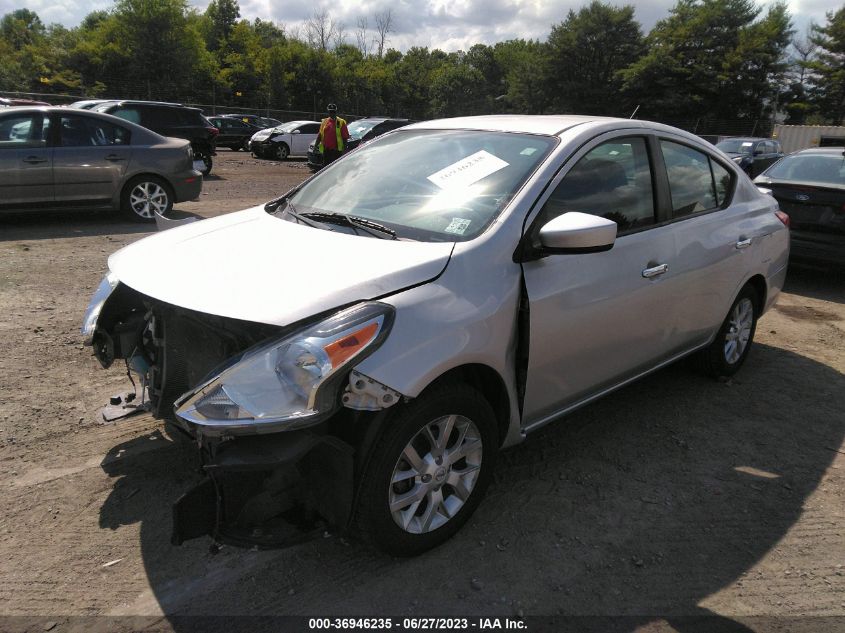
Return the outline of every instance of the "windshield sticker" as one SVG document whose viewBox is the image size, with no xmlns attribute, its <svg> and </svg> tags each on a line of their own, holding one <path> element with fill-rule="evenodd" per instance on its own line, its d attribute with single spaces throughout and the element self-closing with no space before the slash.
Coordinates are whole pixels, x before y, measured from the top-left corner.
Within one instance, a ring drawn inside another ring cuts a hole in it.
<svg viewBox="0 0 845 633">
<path fill-rule="evenodd" d="M 447 233 L 462 235 L 465 233 L 472 220 L 460 218 L 452 218 L 451 223 L 443 230 Z"/>
<path fill-rule="evenodd" d="M 430 181 L 442 189 L 451 189 L 469 186 L 509 165 L 510 164 L 485 151 L 482 150 L 454 163 L 427 177 Z"/>
<path fill-rule="evenodd" d="M 752 146 L 752 143 L 750 142 L 743 142 L 741 146 L 744 147 L 748 147 Z"/>
<path fill-rule="evenodd" d="M 537 148 L 531 147 L 527 147 L 520 152 L 520 155 L 524 155 L 529 156 L 533 155 L 537 150 Z"/>
</svg>

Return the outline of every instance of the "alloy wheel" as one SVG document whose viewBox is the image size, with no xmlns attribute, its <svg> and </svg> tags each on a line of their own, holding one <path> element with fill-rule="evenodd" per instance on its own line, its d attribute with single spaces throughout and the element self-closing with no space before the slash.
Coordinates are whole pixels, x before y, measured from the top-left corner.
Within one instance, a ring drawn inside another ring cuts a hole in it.
<svg viewBox="0 0 845 633">
<path fill-rule="evenodd" d="M 460 415 L 448 415 L 428 423 L 408 442 L 394 468 L 389 485 L 389 508 L 394 521 L 404 531 L 416 534 L 428 533 L 444 525 L 457 514 L 471 495 L 480 474 L 483 451 L 481 435 L 476 425 L 469 419 Z"/>
<path fill-rule="evenodd" d="M 162 186 L 155 182 L 145 181 L 139 183 L 133 187 L 129 195 L 129 203 L 132 210 L 137 216 L 146 219 L 154 219 L 156 213 L 163 214 L 167 211 L 168 203 L 168 195 Z"/>
<path fill-rule="evenodd" d="M 745 297 L 736 304 L 730 315 L 729 326 L 725 335 L 724 352 L 726 363 L 733 364 L 738 362 L 747 348 L 753 326 L 754 314 L 753 304 L 749 298 Z"/>
</svg>

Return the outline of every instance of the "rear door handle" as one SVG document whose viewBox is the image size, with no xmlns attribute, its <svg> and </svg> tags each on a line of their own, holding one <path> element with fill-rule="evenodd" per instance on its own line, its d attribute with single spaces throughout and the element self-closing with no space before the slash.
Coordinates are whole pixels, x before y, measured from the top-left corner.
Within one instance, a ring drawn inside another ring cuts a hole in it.
<svg viewBox="0 0 845 633">
<path fill-rule="evenodd" d="M 735 243 L 735 249 L 744 249 L 750 246 L 752 242 L 752 238 L 742 238 Z"/>
<path fill-rule="evenodd" d="M 113 154 L 109 154 L 111 155 L 106 156 L 105 159 L 106 160 L 114 162 L 115 161 L 120 161 L 125 160 L 125 158 L 121 156 Z"/>
<path fill-rule="evenodd" d="M 656 266 L 644 269 L 642 272 L 642 278 L 652 278 L 663 274 L 668 271 L 668 264 L 661 264 Z"/>
<path fill-rule="evenodd" d="M 31 164 L 35 164 L 47 162 L 47 158 L 40 157 L 36 156 L 29 156 L 25 158 L 24 157 L 23 162 Z"/>
</svg>

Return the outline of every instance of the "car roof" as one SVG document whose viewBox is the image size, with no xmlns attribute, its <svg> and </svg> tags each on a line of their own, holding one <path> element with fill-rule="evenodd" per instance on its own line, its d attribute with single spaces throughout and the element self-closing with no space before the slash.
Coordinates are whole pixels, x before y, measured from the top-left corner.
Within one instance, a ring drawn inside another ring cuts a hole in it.
<svg viewBox="0 0 845 633">
<path fill-rule="evenodd" d="M 106 113 L 82 109 L 73 109 L 62 106 L 13 106 L 0 111 L 1 115 L 9 112 L 26 113 L 39 112 L 43 114 L 57 114 L 66 116 L 70 115 L 82 117 L 88 117 L 107 121 L 114 124 L 129 128 L 135 134 L 141 133 L 145 135 L 159 139 L 167 138 L 162 135 L 137 124 L 122 118 Z"/>
<path fill-rule="evenodd" d="M 136 100 L 108 100 L 99 105 L 109 104 L 130 105 L 146 105 L 159 106 L 176 107 L 194 110 L 201 112 L 201 109 L 189 106 L 179 103 Z"/>
<path fill-rule="evenodd" d="M 372 116 L 359 119 L 353 122 L 370 121 L 380 122 L 389 121 L 403 122 L 411 120 L 404 118 L 386 117 L 380 116 Z"/>
<path fill-rule="evenodd" d="M 304 124 L 315 124 L 313 123 L 319 124 L 320 122 L 319 121 L 303 120 L 293 120 L 295 121 L 290 121 L 284 122 L 280 125 L 284 125 L 297 124 L 299 125 Z"/>
<path fill-rule="evenodd" d="M 774 139 L 762 137 L 729 137 L 723 139 L 719 142 L 732 141 L 750 142 L 767 141 L 777 141 L 777 139 Z"/>
<path fill-rule="evenodd" d="M 633 127 L 645 127 L 648 122 L 618 118 L 595 116 L 571 115 L 487 115 L 483 116 L 459 117 L 427 121 L 412 124 L 403 129 L 468 129 L 475 130 L 540 134 L 556 136 L 573 127 L 584 125 L 599 125 L 614 122 L 624 123 Z"/>
<path fill-rule="evenodd" d="M 833 155 L 839 155 L 845 157 L 845 147 L 825 147 L 823 148 L 808 148 L 794 152 L 790 155 L 803 154 Z"/>
</svg>

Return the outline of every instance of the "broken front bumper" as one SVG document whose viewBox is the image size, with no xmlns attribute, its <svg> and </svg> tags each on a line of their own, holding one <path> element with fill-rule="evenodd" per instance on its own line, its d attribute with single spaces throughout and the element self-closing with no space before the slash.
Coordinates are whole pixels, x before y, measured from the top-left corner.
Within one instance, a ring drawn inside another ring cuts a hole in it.
<svg viewBox="0 0 845 633">
<path fill-rule="evenodd" d="M 314 537 L 326 529 L 344 530 L 350 519 L 354 496 L 353 447 L 334 436 L 317 434 L 310 429 L 263 436 L 246 437 L 220 443 L 202 466 L 207 478 L 183 495 L 174 505 L 172 543 L 178 546 L 187 540 L 208 535 L 216 541 L 248 546 L 283 547 Z"/>
</svg>

